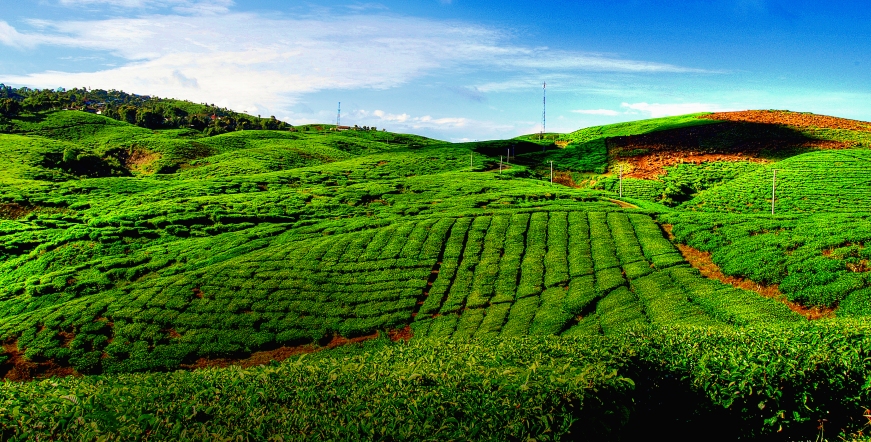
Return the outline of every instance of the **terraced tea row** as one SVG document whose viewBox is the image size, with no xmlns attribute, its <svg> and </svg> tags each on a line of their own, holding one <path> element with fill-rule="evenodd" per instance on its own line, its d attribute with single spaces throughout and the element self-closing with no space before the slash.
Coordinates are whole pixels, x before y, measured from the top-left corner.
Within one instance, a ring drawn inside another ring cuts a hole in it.
<svg viewBox="0 0 871 442">
<path fill-rule="evenodd" d="M 619 213 L 550 210 L 464 217 L 436 217 L 349 233 L 303 239 L 275 230 L 270 239 L 243 244 L 244 232 L 234 233 L 240 240 L 223 260 L 218 248 L 211 252 L 218 259 L 198 265 L 172 264 L 160 271 L 158 256 L 146 263 L 118 262 L 120 274 L 108 267 L 104 273 L 130 276 L 139 280 L 87 292 L 49 292 L 37 297 L 26 293 L 3 301 L 2 339 L 17 339 L 17 346 L 32 360 L 68 361 L 81 371 L 130 371 L 175 367 L 193 358 L 236 356 L 277 346 L 302 344 L 340 336 L 353 337 L 411 325 L 416 337 L 504 337 L 543 334 L 613 333 L 637 322 L 725 325 L 792 319 L 791 312 L 780 304 L 702 278 L 692 270 L 648 215 Z M 59 285 L 77 275 L 58 274 Z"/>
<path fill-rule="evenodd" d="M 412 324 L 416 337 L 445 338 L 482 338 L 564 333 L 568 335 L 615 333 L 643 323 L 728 326 L 752 324 L 761 321 L 794 321 L 799 319 L 786 306 L 705 278 L 689 266 L 648 215 L 614 212 L 550 212 L 494 217 L 479 217 L 470 222 L 470 229 L 464 234 L 451 234 L 440 272 Z"/>
</svg>

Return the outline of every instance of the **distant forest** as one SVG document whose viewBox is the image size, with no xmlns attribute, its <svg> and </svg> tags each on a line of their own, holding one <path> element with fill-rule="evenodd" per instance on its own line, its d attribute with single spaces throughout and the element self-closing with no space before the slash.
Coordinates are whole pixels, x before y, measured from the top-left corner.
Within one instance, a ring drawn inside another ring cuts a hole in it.
<svg viewBox="0 0 871 442">
<path fill-rule="evenodd" d="M 193 129 L 202 132 L 206 135 L 213 135 L 240 130 L 294 130 L 293 126 L 274 117 L 262 118 L 236 112 L 210 104 L 197 104 L 182 100 L 168 99 L 144 95 L 129 94 L 121 91 L 96 89 L 47 89 L 13 88 L 0 83 L 0 120 L 17 116 L 23 112 L 37 112 L 50 110 L 71 109 L 90 112 L 151 129 Z"/>
</svg>

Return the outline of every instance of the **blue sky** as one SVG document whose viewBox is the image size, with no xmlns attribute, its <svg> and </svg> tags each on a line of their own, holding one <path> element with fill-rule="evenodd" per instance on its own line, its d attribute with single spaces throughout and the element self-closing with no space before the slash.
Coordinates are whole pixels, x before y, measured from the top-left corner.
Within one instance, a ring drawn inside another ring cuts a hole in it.
<svg viewBox="0 0 871 442">
<path fill-rule="evenodd" d="M 351 1 L 113 0 L 40 0 L 6 3 L 0 11 L 0 82 L 15 86 L 116 88 L 130 92 L 218 104 L 257 115 L 274 115 L 292 123 L 335 122 L 337 102 L 342 101 L 342 123 L 374 126 L 455 141 L 512 137 L 541 130 L 541 83 L 547 81 L 547 131 L 565 132 L 587 126 L 699 111 L 783 108 L 871 121 L 871 9 L 858 2 L 785 0 L 633 1 L 528 1 L 420 0 L 355 2 Z"/>
</svg>

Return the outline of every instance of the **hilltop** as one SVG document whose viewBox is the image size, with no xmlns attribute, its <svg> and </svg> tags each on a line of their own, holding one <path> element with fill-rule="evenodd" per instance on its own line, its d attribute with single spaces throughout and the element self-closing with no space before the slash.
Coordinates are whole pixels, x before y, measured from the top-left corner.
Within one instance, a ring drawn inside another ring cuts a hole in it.
<svg viewBox="0 0 871 442">
<path fill-rule="evenodd" d="M 871 145 L 870 123 L 785 111 L 695 114 L 588 128 L 569 133 L 459 144 L 376 130 L 335 131 L 328 125 L 211 131 L 184 124 L 157 128 L 82 111 L 23 107 L 2 122 L 0 158 L 0 373 L 12 382 L 61 375 L 46 382 L 3 383 L 7 397 L 0 420 L 2 438 L 136 437 L 147 432 L 156 438 L 269 437 L 343 439 L 367 438 L 602 439 L 637 438 L 654 425 L 667 425 L 682 439 L 715 428 L 728 438 L 807 438 L 827 418 L 829 438 L 863 431 L 869 373 L 871 293 L 867 248 L 869 182 L 863 173 Z M 772 216 L 772 170 L 778 170 Z M 176 106 L 191 115 L 201 112 L 186 104 Z"/>
</svg>

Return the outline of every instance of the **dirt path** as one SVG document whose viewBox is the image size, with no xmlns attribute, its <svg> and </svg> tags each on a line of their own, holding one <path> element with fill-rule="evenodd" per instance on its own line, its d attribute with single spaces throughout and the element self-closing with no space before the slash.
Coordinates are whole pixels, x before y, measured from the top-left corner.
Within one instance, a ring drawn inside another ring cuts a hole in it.
<svg viewBox="0 0 871 442">
<path fill-rule="evenodd" d="M 635 205 L 619 200 L 613 199 L 609 199 L 607 200 L 621 207 L 622 208 L 629 208 L 638 209 L 639 207 Z"/>
<path fill-rule="evenodd" d="M 272 361 L 281 362 L 291 357 L 335 348 L 346 345 L 359 343 L 378 338 L 378 332 L 372 334 L 351 338 L 335 336 L 326 344 L 319 345 L 315 343 L 289 347 L 285 346 L 275 349 L 255 352 L 245 358 L 199 358 L 194 363 L 182 364 L 177 368 L 185 370 L 194 370 L 203 368 L 237 366 L 244 368 L 267 364 Z M 10 359 L 0 366 L 0 373 L 5 372 L 0 379 L 11 381 L 29 381 L 55 377 L 82 376 L 71 367 L 59 365 L 52 360 L 37 363 L 26 360 L 20 351 L 15 341 L 9 341 L 3 344 L 3 349 Z M 393 341 L 408 341 L 414 335 L 409 325 L 404 328 L 388 331 L 388 338 Z"/>
<path fill-rule="evenodd" d="M 793 311 L 803 316 L 809 320 L 814 320 L 834 317 L 835 309 L 820 307 L 807 307 L 788 300 L 784 294 L 780 292 L 777 285 L 762 285 L 748 279 L 734 277 L 725 275 L 717 265 L 712 261 L 711 253 L 703 252 L 683 244 L 675 243 L 675 244 L 687 261 L 705 277 L 718 280 L 737 288 L 755 292 L 764 297 L 773 299 L 786 305 Z M 668 235 L 670 240 L 675 241 L 672 232 L 673 225 L 662 225 Z"/>
</svg>

